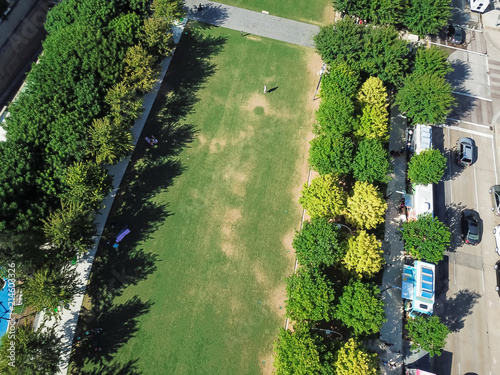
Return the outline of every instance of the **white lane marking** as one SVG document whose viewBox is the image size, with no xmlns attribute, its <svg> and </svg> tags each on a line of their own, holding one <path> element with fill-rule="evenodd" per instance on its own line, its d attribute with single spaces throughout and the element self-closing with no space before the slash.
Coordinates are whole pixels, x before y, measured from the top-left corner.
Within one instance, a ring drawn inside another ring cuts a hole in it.
<svg viewBox="0 0 500 375">
<path fill-rule="evenodd" d="M 454 274 L 454 285 L 458 284 L 457 283 L 456 272 L 456 262 L 455 259 L 453 263 L 454 265 L 454 272 L 453 270 Z"/>
<path fill-rule="evenodd" d="M 496 160 L 495 145 L 493 137 L 492 139 L 492 146 L 493 160 L 494 165 L 495 179 L 495 184 L 498 184 L 498 178 L 497 173 Z"/>
<path fill-rule="evenodd" d="M 475 204 L 476 211 L 480 210 L 478 208 L 479 201 L 478 203 L 478 195 L 477 182 L 476 167 L 476 163 L 474 163 L 473 166 L 474 181 L 475 191 L 475 195 L 476 199 Z"/>
<path fill-rule="evenodd" d="M 484 266 L 482 269 L 482 278 L 483 292 L 485 292 L 485 283 L 484 270 Z"/>
<path fill-rule="evenodd" d="M 453 196 L 451 179 L 448 179 L 448 182 L 450 194 L 450 203 L 454 202 L 453 201 L 452 195 Z M 451 149 L 451 145 L 450 130 L 448 126 L 447 131 L 448 149 L 452 150 Z M 448 161 L 449 163 L 449 172 L 451 178 L 452 170 L 452 160 L 454 153 L 452 153 Z"/>
<path fill-rule="evenodd" d="M 448 116 L 447 120 L 455 122 L 464 123 L 462 124 L 467 124 L 479 127 L 490 129 L 490 126 L 488 125 L 479 124 L 462 120 L 457 119 L 449 117 Z"/>
<path fill-rule="evenodd" d="M 465 129 L 455 126 L 444 125 L 450 129 L 464 132 L 468 132 L 468 133 L 480 136 L 483 136 L 488 138 L 493 139 L 493 135 L 475 131 L 469 129 Z"/>
<path fill-rule="evenodd" d="M 473 95 L 470 94 L 457 91 L 452 91 L 453 95 L 454 94 L 465 96 L 482 100 L 492 102 L 492 99 L 490 99 Z"/>
</svg>

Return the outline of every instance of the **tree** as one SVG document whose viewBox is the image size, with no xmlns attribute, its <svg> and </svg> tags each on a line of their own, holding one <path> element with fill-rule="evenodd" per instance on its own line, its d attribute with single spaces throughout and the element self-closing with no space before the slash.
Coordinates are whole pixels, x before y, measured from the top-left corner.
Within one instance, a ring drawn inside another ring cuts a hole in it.
<svg viewBox="0 0 500 375">
<path fill-rule="evenodd" d="M 382 140 L 387 140 L 388 136 L 388 123 L 389 123 L 387 106 L 388 108 L 387 93 L 382 81 L 378 78 L 374 77 L 369 77 L 362 86 L 358 95 L 358 99 L 361 105 L 362 113 L 360 125 L 356 132 L 356 136 Z"/>
<path fill-rule="evenodd" d="M 309 216 L 314 217 L 323 217 L 332 218 L 338 216 L 343 213 L 346 205 L 346 194 L 340 186 L 338 177 L 330 174 L 328 175 L 318 176 L 312 180 L 309 187 L 305 182 L 299 201 L 303 208 L 307 211 Z"/>
<path fill-rule="evenodd" d="M 151 5 L 151 9 L 154 13 L 155 18 L 156 17 L 162 18 L 171 23 L 172 21 L 180 19 L 184 17 L 183 0 L 153 0 Z"/>
<path fill-rule="evenodd" d="M 375 23 L 379 25 L 393 25 L 400 24 L 402 20 L 403 15 L 407 7 L 408 0 L 373 0 L 370 4 L 371 6 L 370 19 Z"/>
<path fill-rule="evenodd" d="M 355 179 L 359 181 L 364 181 L 372 184 L 377 182 L 386 183 L 389 181 L 389 177 L 390 165 L 388 152 L 383 146 L 381 142 L 375 139 L 363 139 L 359 144 L 352 166 Z"/>
<path fill-rule="evenodd" d="M 63 250 L 60 255 L 70 257 L 74 256 L 75 252 L 82 253 L 87 252 L 94 243 L 92 237 L 95 233 L 94 221 L 95 217 L 95 213 L 81 204 L 62 204 L 62 207 L 51 213 L 47 218 L 42 220 L 44 225 L 43 229 L 47 240 L 51 245 Z"/>
<path fill-rule="evenodd" d="M 299 264 L 304 267 L 315 268 L 322 266 L 328 267 L 338 262 L 342 258 L 344 251 L 343 247 L 340 242 L 340 235 L 339 230 L 334 223 L 330 223 L 327 218 L 314 218 L 310 221 L 305 221 L 302 229 L 296 234 L 292 244 L 296 254 Z"/>
<path fill-rule="evenodd" d="M 402 235 L 405 245 L 405 250 L 409 252 L 413 257 L 419 260 L 424 259 L 429 262 L 437 263 L 443 259 L 444 252 L 450 244 L 451 234 L 450 229 L 436 218 L 428 214 L 419 216 L 416 220 L 405 222 L 402 226 Z"/>
<path fill-rule="evenodd" d="M 343 260 L 344 264 L 348 270 L 353 271 L 360 277 L 366 278 L 370 278 L 379 272 L 384 262 L 383 253 L 381 246 L 375 235 L 366 233 L 366 231 L 360 230 L 357 235 L 349 238 L 348 243 L 347 251 Z"/>
<path fill-rule="evenodd" d="M 31 326 L 18 326 L 13 336 L 10 332 L 4 335 L 1 340 L 0 351 L 0 373 L 6 375 L 56 374 L 58 372 L 61 359 L 62 344 L 60 339 L 55 333 L 55 328 L 41 327 L 35 332 Z"/>
<path fill-rule="evenodd" d="M 352 328 L 354 335 L 370 334 L 379 332 L 382 325 L 386 320 L 382 302 L 379 297 L 380 291 L 376 285 L 372 283 L 364 283 L 359 280 L 351 279 L 348 285 L 344 287 L 342 296 L 339 298 L 339 302 L 336 307 L 335 317 L 344 323 L 347 327 Z"/>
<path fill-rule="evenodd" d="M 418 35 L 423 38 L 429 34 L 434 34 L 447 25 L 452 13 L 452 9 L 448 0 L 410 0 L 409 5 L 403 17 L 405 26 L 407 27 L 409 31 Z"/>
<path fill-rule="evenodd" d="M 323 342 L 320 336 L 312 334 L 305 324 L 294 324 L 294 332 L 281 328 L 277 339 L 274 344 L 274 366 L 276 370 L 275 375 L 309 375 L 332 374 L 333 370 L 332 367 L 333 361 L 331 352 Z"/>
<path fill-rule="evenodd" d="M 434 74 L 412 74 L 404 80 L 404 87 L 398 91 L 395 102 L 406 115 L 411 118 L 414 123 L 423 124 L 436 124 L 443 123 L 455 104 L 455 100 L 452 94 L 452 88 L 449 82 L 443 77 Z"/>
<path fill-rule="evenodd" d="M 443 175 L 446 168 L 447 160 L 445 156 L 437 149 L 421 151 L 419 154 L 413 155 L 408 165 L 408 177 L 413 184 L 418 184 L 422 185 L 435 184 L 439 183 Z"/>
<path fill-rule="evenodd" d="M 359 127 L 359 122 L 356 115 L 356 109 L 353 100 L 342 94 L 332 95 L 322 100 L 316 114 L 317 124 L 314 125 L 314 132 L 318 135 L 323 135 L 333 136 L 338 135 L 342 136 L 351 134 L 353 130 Z"/>
<path fill-rule="evenodd" d="M 147 52 L 148 51 L 139 44 L 131 47 L 127 50 L 124 62 L 124 75 L 123 80 L 124 84 L 134 90 L 145 93 L 152 89 L 157 80 L 158 72 L 155 62 L 155 58 Z"/>
<path fill-rule="evenodd" d="M 287 315 L 295 321 L 319 321 L 321 320 L 330 321 L 333 314 L 333 309 L 334 293 L 332 283 L 326 279 L 325 275 L 319 271 L 301 268 L 297 272 L 287 279 Z"/>
<path fill-rule="evenodd" d="M 375 353 L 369 353 L 356 341 L 352 337 L 346 342 L 344 343 L 337 353 L 337 357 L 334 366 L 336 375 L 350 375 L 354 374 L 359 375 L 376 375 L 379 373 L 378 358 Z"/>
<path fill-rule="evenodd" d="M 104 198 L 109 192 L 111 188 L 111 178 L 100 166 L 93 162 L 78 162 L 69 167 L 64 182 L 68 188 L 67 192 L 63 196 L 64 200 L 71 204 L 82 205 L 91 210 L 99 209 Z"/>
<path fill-rule="evenodd" d="M 450 63 L 447 59 L 447 53 L 443 50 L 435 46 L 431 46 L 430 48 L 418 48 L 416 54 L 415 61 L 415 65 L 413 71 L 414 74 L 420 74 L 418 75 L 429 74 L 444 77 L 449 73 L 453 71 Z"/>
<path fill-rule="evenodd" d="M 128 130 L 129 127 L 133 125 L 133 121 L 138 118 L 142 111 L 142 99 L 137 97 L 136 96 L 134 90 L 129 87 L 127 87 L 123 81 L 122 81 L 109 88 L 105 97 L 105 101 L 109 108 L 111 117 L 116 124 L 123 125 L 123 130 Z"/>
<path fill-rule="evenodd" d="M 353 156 L 354 146 L 350 138 L 339 135 L 331 135 L 321 134 L 313 139 L 310 143 L 311 145 L 309 152 L 309 161 L 314 170 L 318 171 L 321 175 L 332 173 L 339 175 L 346 175 L 350 173 Z"/>
<path fill-rule="evenodd" d="M 420 348 L 428 352 L 431 357 L 435 355 L 440 355 L 445 346 L 447 335 L 451 332 L 445 325 L 441 323 L 439 317 L 434 315 L 435 316 L 419 316 L 412 319 L 408 319 L 407 323 L 405 327 L 408 331 L 408 334 L 412 343 L 411 349 L 414 350 Z"/>
<path fill-rule="evenodd" d="M 142 43 L 148 50 L 150 54 L 164 56 L 170 55 L 173 45 L 173 41 L 170 24 L 166 20 L 156 17 L 151 17 L 144 20 L 140 35 L 140 39 Z"/>
<path fill-rule="evenodd" d="M 353 69 L 347 63 L 340 63 L 330 67 L 328 72 L 322 76 L 321 82 L 320 97 L 324 100 L 334 96 L 340 95 L 352 99 L 357 95 L 359 85 L 361 80 L 359 72 Z"/>
<path fill-rule="evenodd" d="M 108 26 L 112 31 L 113 37 L 117 42 L 128 46 L 132 46 L 136 43 L 138 39 L 142 21 L 141 16 L 135 13 L 128 13 L 126 14 L 122 14 L 115 18 L 110 21 Z"/>
<path fill-rule="evenodd" d="M 67 266 L 61 268 L 57 267 L 52 267 L 46 266 L 35 273 L 33 277 L 27 279 L 22 286 L 23 296 L 27 305 L 33 307 L 38 311 L 45 311 L 46 316 L 58 316 L 60 307 L 64 306 L 72 302 L 74 295 L 78 292 L 79 288 L 77 284 L 77 274 L 75 270 Z"/>
<path fill-rule="evenodd" d="M 376 187 L 366 182 L 357 181 L 353 189 L 352 195 L 347 198 L 347 204 L 345 212 L 346 221 L 360 229 L 372 229 L 385 221 L 384 216 L 387 208 L 387 204 L 384 200 L 382 195 Z"/>
<path fill-rule="evenodd" d="M 127 155 L 133 150 L 132 141 L 132 134 L 120 124 L 106 117 L 101 119 L 95 119 L 89 131 L 91 151 L 95 158 L 97 164 L 114 164 Z"/>
</svg>

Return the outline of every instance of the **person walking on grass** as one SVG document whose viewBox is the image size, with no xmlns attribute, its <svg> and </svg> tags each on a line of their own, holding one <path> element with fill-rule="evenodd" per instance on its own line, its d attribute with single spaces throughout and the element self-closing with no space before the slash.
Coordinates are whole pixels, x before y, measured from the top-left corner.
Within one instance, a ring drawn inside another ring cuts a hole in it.
<svg viewBox="0 0 500 375">
<path fill-rule="evenodd" d="M 264 93 L 267 93 L 267 86 L 265 83 L 264 88 Z"/>
</svg>

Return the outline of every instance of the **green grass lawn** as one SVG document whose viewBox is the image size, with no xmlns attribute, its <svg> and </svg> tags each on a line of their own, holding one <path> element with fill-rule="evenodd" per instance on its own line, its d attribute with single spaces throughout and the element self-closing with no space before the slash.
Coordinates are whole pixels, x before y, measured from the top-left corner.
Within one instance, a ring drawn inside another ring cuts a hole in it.
<svg viewBox="0 0 500 375">
<path fill-rule="evenodd" d="M 331 0 L 249 0 L 221 0 L 220 3 L 222 3 L 247 9 L 260 12 L 263 10 L 268 11 L 272 15 L 312 24 L 321 25 L 332 23 L 334 14 Z"/>
<path fill-rule="evenodd" d="M 290 245 L 295 231 L 300 226 L 301 210 L 297 202 L 302 185 L 307 178 L 307 148 L 314 112 L 312 99 L 322 61 L 311 49 L 262 38 L 240 36 L 238 31 L 190 24 L 180 43 L 153 110 L 154 120 L 149 120 L 142 137 L 153 133 L 160 141 L 155 148 L 146 147 L 146 141 L 140 140 L 104 233 L 111 239 L 122 224 L 127 223 L 132 232 L 115 251 L 102 240 L 87 295 L 92 302 L 82 310 L 77 336 L 87 328 L 104 327 L 99 342 L 103 353 L 93 353 L 87 340 L 76 342 L 71 369 L 84 368 L 87 373 L 168 374 L 249 374 L 272 373 L 272 345 L 285 321 L 285 277 L 293 272 L 294 258 Z M 109 224 L 114 221 L 118 224 L 113 230 Z M 264 83 L 270 92 L 263 94 Z"/>
</svg>

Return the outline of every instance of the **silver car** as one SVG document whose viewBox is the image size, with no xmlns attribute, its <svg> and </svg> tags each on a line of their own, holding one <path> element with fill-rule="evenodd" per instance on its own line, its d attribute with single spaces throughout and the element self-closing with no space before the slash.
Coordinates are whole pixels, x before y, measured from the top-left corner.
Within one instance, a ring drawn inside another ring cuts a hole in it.
<svg viewBox="0 0 500 375">
<path fill-rule="evenodd" d="M 494 233 L 496 246 L 495 251 L 499 256 L 500 254 L 500 225 L 498 225 L 494 228 L 493 233 Z"/>
<path fill-rule="evenodd" d="M 471 138 L 465 137 L 460 137 L 457 142 L 457 154 L 456 159 L 458 164 L 465 167 L 470 166 L 473 164 L 475 158 L 474 151 L 474 142 Z"/>
<path fill-rule="evenodd" d="M 500 216 L 500 185 L 493 185 L 489 190 L 489 192 L 491 196 L 492 202 L 492 206 L 491 210 L 496 214 L 494 215 Z"/>
</svg>

